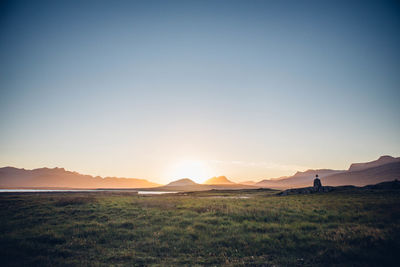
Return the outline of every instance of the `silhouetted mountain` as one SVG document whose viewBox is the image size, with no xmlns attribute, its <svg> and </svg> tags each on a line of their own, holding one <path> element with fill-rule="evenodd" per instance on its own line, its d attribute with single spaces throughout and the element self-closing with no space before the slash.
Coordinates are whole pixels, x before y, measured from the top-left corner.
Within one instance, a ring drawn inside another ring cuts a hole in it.
<svg viewBox="0 0 400 267">
<path fill-rule="evenodd" d="M 41 168 L 32 170 L 20 169 L 12 167 L 0 168 L 0 187 L 15 188 L 56 188 L 54 187 L 61 188 L 145 188 L 159 186 L 159 184 L 153 183 L 143 179 L 127 178 L 107 177 L 103 178 L 98 176 L 94 177 L 93 176 L 80 174 L 76 172 L 67 171 L 62 168 Z"/>
<path fill-rule="evenodd" d="M 193 181 L 192 180 L 188 178 L 184 178 L 184 179 L 177 180 L 169 183 L 170 184 L 164 185 L 168 187 L 169 186 L 188 186 L 199 185 Z"/>
<path fill-rule="evenodd" d="M 203 184 L 214 185 L 218 185 L 218 184 L 222 185 L 231 184 L 235 184 L 235 183 L 229 180 L 224 176 L 220 176 L 218 177 L 213 177 L 204 182 Z"/>
<path fill-rule="evenodd" d="M 296 172 L 293 176 L 275 179 L 263 180 L 255 184 L 255 186 L 271 188 L 275 188 L 279 189 L 291 187 L 302 187 L 311 184 L 314 179 L 317 173 L 320 177 L 325 177 L 333 174 L 346 172 L 342 170 L 320 169 L 316 170 L 309 170 L 302 172 Z"/>
<path fill-rule="evenodd" d="M 382 156 L 377 160 L 364 163 L 352 163 L 348 171 L 327 169 L 309 170 L 302 172 L 297 172 L 293 176 L 261 181 L 252 185 L 246 182 L 241 184 L 233 183 L 224 176 L 214 177 L 206 181 L 205 184 L 198 184 L 187 178 L 172 182 L 165 186 L 161 186 L 143 179 L 108 177 L 103 178 L 98 176 L 83 175 L 76 172 L 67 171 L 62 168 L 42 168 L 31 170 L 20 169 L 12 167 L 8 167 L 0 168 L 0 187 L 5 188 L 142 188 L 171 191 L 194 191 L 216 189 L 248 189 L 261 187 L 279 189 L 306 187 L 311 185 L 316 174 L 318 174 L 324 186 L 331 186 L 350 185 L 361 186 L 399 179 L 400 179 L 400 158 L 396 158 L 389 156 Z"/>
<path fill-rule="evenodd" d="M 331 170 L 327 169 L 317 170 L 310 170 L 303 172 L 298 172 L 292 176 L 279 179 L 264 180 L 254 185 L 262 187 L 281 189 L 305 187 L 310 185 L 315 177 L 316 174 L 318 174 L 323 185 L 332 186 L 352 185 L 359 186 L 364 186 L 370 184 L 375 184 L 381 182 L 388 181 L 400 178 L 400 158 L 396 158 L 389 156 L 382 156 L 377 160 L 369 162 L 351 164 L 350 168 L 346 171 L 340 170 Z"/>
<path fill-rule="evenodd" d="M 384 155 L 386 156 L 382 156 L 377 160 L 373 161 L 364 163 L 354 163 L 350 165 L 349 171 L 359 171 L 374 167 L 375 167 L 390 163 L 400 162 L 400 157 L 396 158 L 393 158 L 395 157 Z"/>
<path fill-rule="evenodd" d="M 153 190 L 166 191 L 202 191 L 214 189 L 251 189 L 258 188 L 253 186 L 233 183 L 223 176 L 219 176 L 221 177 L 214 177 L 210 179 L 210 180 L 214 178 L 220 178 L 216 180 L 219 181 L 228 181 L 228 183 L 222 184 L 198 184 L 191 180 L 187 178 L 182 179 L 175 181 L 172 182 L 164 186 L 157 187 L 152 189 Z"/>
<path fill-rule="evenodd" d="M 331 175 L 325 178 L 322 176 L 321 181 L 323 184 L 335 186 L 342 185 L 347 185 L 364 186 L 370 184 L 374 184 L 397 179 L 400 179 L 400 162 L 393 162 L 374 167 L 357 171 L 349 171 L 342 173 Z"/>
<path fill-rule="evenodd" d="M 240 184 L 247 185 L 256 185 L 257 182 L 253 181 L 243 181 L 245 182 L 240 182 Z"/>
</svg>

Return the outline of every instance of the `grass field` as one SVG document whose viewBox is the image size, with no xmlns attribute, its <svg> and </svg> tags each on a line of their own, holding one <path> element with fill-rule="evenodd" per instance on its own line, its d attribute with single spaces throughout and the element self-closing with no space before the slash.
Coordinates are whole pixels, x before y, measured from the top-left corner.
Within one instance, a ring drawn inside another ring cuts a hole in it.
<svg viewBox="0 0 400 267">
<path fill-rule="evenodd" d="M 2 266 L 62 266 L 69 265 L 92 266 L 127 265 L 158 265 L 163 266 L 180 265 L 222 265 L 327 266 L 381 266 L 398 265 L 400 242 L 400 192 L 387 190 L 348 190 L 323 194 L 284 196 L 276 196 L 276 191 L 261 190 L 200 192 L 176 195 L 142 196 L 116 192 L 76 193 L 0 194 L 0 261 Z"/>
</svg>

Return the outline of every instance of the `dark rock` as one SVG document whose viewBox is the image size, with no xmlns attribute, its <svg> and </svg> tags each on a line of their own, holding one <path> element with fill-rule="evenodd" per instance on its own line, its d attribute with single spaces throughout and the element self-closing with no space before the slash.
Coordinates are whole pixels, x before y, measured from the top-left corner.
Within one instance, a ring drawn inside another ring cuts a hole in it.
<svg viewBox="0 0 400 267">
<path fill-rule="evenodd" d="M 397 179 L 393 181 L 379 183 L 374 185 L 368 185 L 363 188 L 370 189 L 400 189 L 400 181 L 398 181 Z"/>
<path fill-rule="evenodd" d="M 334 191 L 335 187 L 329 186 L 322 186 L 320 187 L 308 187 L 302 188 L 288 189 L 277 194 L 280 195 L 284 195 L 282 196 L 288 195 L 299 194 L 303 194 L 322 193 Z"/>
<path fill-rule="evenodd" d="M 309 187 L 292 189 L 288 189 L 282 192 L 278 193 L 278 195 L 283 195 L 283 196 L 287 195 L 300 194 L 309 194 L 321 192 L 329 192 L 335 189 L 335 187 L 327 186 L 322 186 L 322 184 L 319 178 L 318 179 L 318 175 L 316 175 L 316 177 L 314 180 L 314 182 L 313 187 Z"/>
</svg>

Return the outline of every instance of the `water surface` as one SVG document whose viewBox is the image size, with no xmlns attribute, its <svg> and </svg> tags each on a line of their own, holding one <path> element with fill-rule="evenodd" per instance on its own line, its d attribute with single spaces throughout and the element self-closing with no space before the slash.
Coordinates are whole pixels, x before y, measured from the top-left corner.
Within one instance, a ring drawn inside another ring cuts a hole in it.
<svg viewBox="0 0 400 267">
<path fill-rule="evenodd" d="M 138 194 L 169 194 L 176 193 L 178 192 L 166 191 L 138 191 Z"/>
<path fill-rule="evenodd" d="M 102 192 L 106 191 L 113 192 L 137 192 L 138 194 L 145 195 L 166 194 L 171 193 L 175 193 L 177 192 L 161 191 L 141 191 L 125 189 L 0 189 L 0 193 L 19 193 L 50 192 L 97 192 L 101 191 Z"/>
</svg>

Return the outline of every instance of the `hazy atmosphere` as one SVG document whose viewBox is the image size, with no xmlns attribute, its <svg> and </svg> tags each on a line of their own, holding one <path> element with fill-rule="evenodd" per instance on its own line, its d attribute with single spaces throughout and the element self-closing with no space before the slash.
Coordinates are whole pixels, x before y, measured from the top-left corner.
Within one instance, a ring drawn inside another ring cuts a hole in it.
<svg viewBox="0 0 400 267">
<path fill-rule="evenodd" d="M 395 1 L 107 1 L 1 1 L 0 9 L 0 166 L 14 166 L 19 168 L 60 167 L 93 175 L 143 178 L 158 183 L 166 183 L 175 179 L 189 177 L 198 182 L 213 176 L 224 175 L 235 181 L 258 180 L 292 174 L 296 171 L 317 168 L 347 169 L 351 163 L 374 160 L 383 155 L 400 156 L 400 4 Z"/>
<path fill-rule="evenodd" d="M 0 266 L 38 266 L 43 267 L 74 266 L 272 266 L 276 267 L 295 266 L 327 267 L 332 266 L 399 267 L 400 240 L 400 1 L 334 0 L 180 0 L 47 0 L 0 0 Z"/>
</svg>

